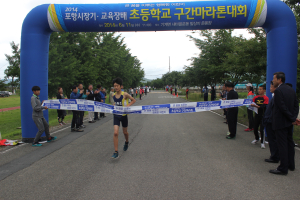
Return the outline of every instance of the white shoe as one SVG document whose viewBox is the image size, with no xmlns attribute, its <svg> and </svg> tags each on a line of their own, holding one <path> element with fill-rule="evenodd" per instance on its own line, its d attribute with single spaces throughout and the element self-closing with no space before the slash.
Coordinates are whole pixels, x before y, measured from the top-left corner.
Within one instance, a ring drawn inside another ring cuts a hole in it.
<svg viewBox="0 0 300 200">
<path fill-rule="evenodd" d="M 227 132 L 227 136 L 231 135 L 230 134 L 230 132 Z"/>
<path fill-rule="evenodd" d="M 263 149 L 265 149 L 265 146 L 262 142 L 261 147 Z"/>
<path fill-rule="evenodd" d="M 255 144 L 256 144 L 260 141 L 258 140 L 254 140 L 250 143 Z"/>
<path fill-rule="evenodd" d="M 268 144 L 268 141 L 265 141 L 265 144 Z"/>
</svg>

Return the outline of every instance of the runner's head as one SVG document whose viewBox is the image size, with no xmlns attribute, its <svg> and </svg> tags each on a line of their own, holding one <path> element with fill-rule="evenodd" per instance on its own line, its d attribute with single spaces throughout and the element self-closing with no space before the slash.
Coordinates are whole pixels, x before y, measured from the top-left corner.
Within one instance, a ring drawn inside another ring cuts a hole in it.
<svg viewBox="0 0 300 200">
<path fill-rule="evenodd" d="M 113 80 L 114 90 L 115 88 L 116 92 L 119 92 L 121 89 L 123 85 L 123 82 L 121 78 L 117 78 Z"/>
<path fill-rule="evenodd" d="M 40 94 L 40 87 L 38 86 L 33 86 L 32 89 L 33 93 L 37 96 L 41 95 Z"/>
</svg>

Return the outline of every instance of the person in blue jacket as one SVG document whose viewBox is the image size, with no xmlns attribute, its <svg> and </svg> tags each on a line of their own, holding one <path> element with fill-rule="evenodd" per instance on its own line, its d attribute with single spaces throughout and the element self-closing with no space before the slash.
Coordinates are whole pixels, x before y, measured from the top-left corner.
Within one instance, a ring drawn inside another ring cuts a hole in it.
<svg viewBox="0 0 300 200">
<path fill-rule="evenodd" d="M 82 96 L 78 99 L 85 99 L 88 97 L 86 96 L 90 94 L 88 91 L 85 96 L 85 94 L 83 94 L 84 90 L 83 89 L 83 84 L 79 83 L 81 84 L 78 84 L 78 90 L 77 94 L 81 94 L 80 93 L 82 90 Z M 78 111 L 80 116 L 79 120 L 80 122 L 80 126 L 81 128 L 85 128 L 85 126 L 83 124 L 84 111 Z"/>
<path fill-rule="evenodd" d="M 73 115 L 71 127 L 71 132 L 82 132 L 84 131 L 80 129 L 80 112 L 81 111 L 73 110 Z M 78 90 L 78 87 L 77 86 L 73 86 L 72 88 L 72 92 L 70 96 L 70 99 L 79 99 L 81 98 L 83 94 L 83 90 L 81 91 Z M 79 93 L 77 92 L 79 91 Z"/>
</svg>

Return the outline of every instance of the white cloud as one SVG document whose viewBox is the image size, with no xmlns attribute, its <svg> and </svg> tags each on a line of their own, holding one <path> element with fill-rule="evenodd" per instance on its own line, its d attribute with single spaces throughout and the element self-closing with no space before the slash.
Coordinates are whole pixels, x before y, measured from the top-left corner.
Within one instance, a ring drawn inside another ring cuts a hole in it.
<svg viewBox="0 0 300 200">
<path fill-rule="evenodd" d="M 188 31 L 169 31 L 167 32 L 139 32 L 137 33 L 133 32 L 121 33 L 124 38 L 125 36 L 125 41 L 132 54 L 140 59 L 143 64 L 142 65 L 146 73 L 146 78 L 153 79 L 162 76 L 160 75 L 169 71 L 169 55 L 171 58 L 171 70 L 182 71 L 184 66 L 190 64 L 190 62 L 186 60 L 196 55 L 200 52 L 195 46 L 186 36 L 192 32 Z M 42 4 L 49 4 L 49 0 L 12 0 L 8 1 L 2 2 L 2 9 L 0 13 L 0 22 L 2 29 L 3 27 L 0 37 L 0 79 L 5 77 L 4 71 L 8 63 L 5 58 L 4 54 L 11 54 L 11 49 L 9 43 L 13 41 L 20 44 L 22 23 L 27 14 L 35 7 Z M 99 0 L 52 0 L 51 3 L 68 4 L 78 4 L 82 3 L 89 4 L 96 4 L 100 2 Z M 102 0 L 101 3 L 120 3 L 120 0 Z M 246 30 L 239 30 L 234 33 L 237 34 L 242 34 L 247 35 Z M 126 3 L 132 3 L 149 2 L 147 1 L 138 1 L 126 0 Z M 161 0 L 152 0 L 152 2 L 162 2 Z M 163 2 L 175 2 L 171 0 L 164 0 Z"/>
</svg>

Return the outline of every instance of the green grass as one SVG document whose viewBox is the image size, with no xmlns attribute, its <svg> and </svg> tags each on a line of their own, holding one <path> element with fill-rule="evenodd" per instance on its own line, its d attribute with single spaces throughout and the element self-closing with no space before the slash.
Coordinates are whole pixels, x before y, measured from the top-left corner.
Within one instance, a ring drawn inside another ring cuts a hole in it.
<svg viewBox="0 0 300 200">
<path fill-rule="evenodd" d="M 11 95 L 13 96 L 5 97 L 0 97 L 0 109 L 14 107 L 20 106 L 20 96 L 16 95 Z"/>
<path fill-rule="evenodd" d="M 3 139 L 21 139 L 22 130 L 16 128 L 21 127 L 21 120 L 20 109 L 17 110 L 14 110 L 10 111 L 0 112 L 0 117 L 1 121 L 0 126 L 0 131 Z M 58 125 L 57 116 L 57 110 L 51 109 L 49 109 L 49 123 L 50 127 L 56 126 Z M 72 113 L 68 113 L 64 120 L 66 122 L 71 122 L 72 118 Z M 87 116 L 88 112 L 85 112 L 85 116 Z"/>
</svg>

